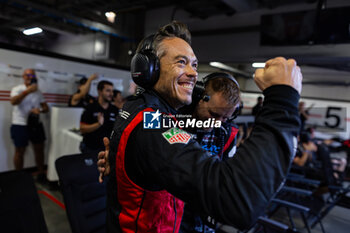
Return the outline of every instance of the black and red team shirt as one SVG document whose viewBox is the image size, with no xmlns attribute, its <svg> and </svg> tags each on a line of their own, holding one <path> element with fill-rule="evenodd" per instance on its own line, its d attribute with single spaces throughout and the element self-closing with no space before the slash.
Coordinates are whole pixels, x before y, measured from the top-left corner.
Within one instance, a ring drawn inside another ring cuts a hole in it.
<svg viewBox="0 0 350 233">
<path fill-rule="evenodd" d="M 125 210 L 136 210 L 133 206 L 138 203 L 143 203 L 141 197 L 146 197 L 154 192 L 161 192 L 165 190 L 170 194 L 187 203 L 191 203 L 195 210 L 213 218 L 222 223 L 234 226 L 240 230 L 251 226 L 263 212 L 276 191 L 281 187 L 296 149 L 296 136 L 299 130 L 300 124 L 297 107 L 300 96 L 294 88 L 284 85 L 275 85 L 264 90 L 265 100 L 264 106 L 256 120 L 251 135 L 237 151 L 233 158 L 229 158 L 224 161 L 217 156 L 212 156 L 199 145 L 195 140 L 186 138 L 187 133 L 175 128 L 171 129 L 148 130 L 144 128 L 141 120 L 133 124 L 139 113 L 149 108 L 165 113 L 174 114 L 170 106 L 158 95 L 151 91 L 147 91 L 138 98 L 125 104 L 122 111 L 118 116 L 110 143 L 109 161 L 111 168 L 107 189 L 107 224 L 108 232 L 121 232 L 126 229 L 125 218 L 119 216 L 129 216 Z M 146 231 L 148 225 L 155 221 L 164 227 L 166 222 L 173 233 L 178 231 L 177 218 L 170 222 L 165 214 L 143 215 L 144 211 L 163 210 L 175 202 L 170 199 L 162 206 L 155 206 L 151 208 L 139 208 L 134 217 L 135 222 L 128 221 L 130 228 L 139 230 L 136 232 L 157 232 L 153 227 L 151 231 Z M 133 196 L 133 192 L 126 194 L 127 188 L 117 185 L 117 180 L 133 185 L 133 189 L 145 190 L 144 195 Z M 175 206 L 165 212 L 175 217 L 180 209 Z M 157 216 L 161 218 L 145 218 L 141 221 L 137 221 L 140 216 Z M 122 160 L 118 160 L 119 153 L 123 153 Z M 126 131 L 128 135 L 124 137 Z M 117 168 L 122 165 L 122 169 Z"/>
<path fill-rule="evenodd" d="M 239 130 L 237 126 L 231 123 L 225 123 L 219 128 L 214 128 L 209 132 L 202 131 L 197 130 L 197 132 L 193 134 L 193 138 L 202 146 L 202 148 L 209 152 L 213 156 L 218 156 L 224 160 L 233 157 L 236 151 L 236 136 Z"/>
<path fill-rule="evenodd" d="M 103 137 L 109 137 L 113 129 L 114 124 L 119 111 L 117 107 L 111 104 L 110 103 L 107 109 L 102 108 L 98 102 L 94 102 L 96 103 L 89 104 L 84 111 L 81 117 L 80 124 L 92 124 L 98 122 L 97 116 L 99 112 L 103 113 L 104 117 L 104 121 L 103 125 L 96 130 L 90 133 L 83 134 L 83 141 L 88 148 L 93 149 L 97 149 L 104 150 Z"/>
</svg>

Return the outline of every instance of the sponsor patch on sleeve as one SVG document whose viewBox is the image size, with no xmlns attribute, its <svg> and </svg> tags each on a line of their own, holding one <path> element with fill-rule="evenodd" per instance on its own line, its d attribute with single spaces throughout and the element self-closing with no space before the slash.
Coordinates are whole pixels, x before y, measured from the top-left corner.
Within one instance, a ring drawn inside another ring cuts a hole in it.
<svg viewBox="0 0 350 233">
<path fill-rule="evenodd" d="M 187 144 L 191 138 L 191 135 L 185 131 L 177 128 L 172 128 L 166 131 L 167 132 L 162 133 L 163 136 L 170 144 L 179 143 Z"/>
</svg>

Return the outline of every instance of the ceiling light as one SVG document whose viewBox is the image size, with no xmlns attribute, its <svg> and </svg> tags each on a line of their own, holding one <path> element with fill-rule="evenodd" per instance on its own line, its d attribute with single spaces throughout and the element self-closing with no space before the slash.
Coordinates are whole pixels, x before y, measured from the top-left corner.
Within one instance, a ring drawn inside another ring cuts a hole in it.
<svg viewBox="0 0 350 233">
<path fill-rule="evenodd" d="M 233 74 L 238 74 L 242 75 L 246 77 L 252 77 L 252 74 L 249 73 L 239 69 L 226 65 L 220 62 L 210 62 L 209 65 L 214 67 L 217 68 L 228 71 L 235 73 Z"/>
<path fill-rule="evenodd" d="M 33 27 L 35 28 L 24 29 L 22 32 L 26 35 L 32 35 L 40 33 L 43 31 L 42 29 L 38 27 Z"/>
<path fill-rule="evenodd" d="M 209 62 L 210 66 L 222 69 L 227 68 L 227 66 L 222 63 L 218 62 L 210 62 L 210 64 Z"/>
<path fill-rule="evenodd" d="M 108 21 L 112 23 L 114 23 L 116 15 L 116 13 L 112 12 L 105 12 L 105 15 Z"/>
<path fill-rule="evenodd" d="M 252 67 L 257 68 L 264 68 L 265 67 L 265 63 L 257 62 L 253 63 L 252 62 Z"/>
</svg>

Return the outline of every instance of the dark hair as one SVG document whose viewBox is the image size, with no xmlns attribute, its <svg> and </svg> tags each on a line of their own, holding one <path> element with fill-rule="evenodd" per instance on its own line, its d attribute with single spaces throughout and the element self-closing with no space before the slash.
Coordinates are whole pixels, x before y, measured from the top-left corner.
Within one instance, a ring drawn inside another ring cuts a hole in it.
<svg viewBox="0 0 350 233">
<path fill-rule="evenodd" d="M 303 143 L 307 143 L 312 140 L 311 139 L 310 133 L 303 131 L 305 132 L 300 133 L 300 142 Z"/>
<path fill-rule="evenodd" d="M 234 106 L 238 104 L 240 101 L 240 90 L 236 83 L 229 79 L 225 77 L 221 77 L 219 76 L 211 79 L 206 83 L 205 94 L 209 95 L 209 96 L 214 94 L 215 93 L 222 93 L 223 97 L 231 104 Z"/>
<path fill-rule="evenodd" d="M 172 22 L 158 29 L 157 33 L 154 35 L 153 40 L 152 47 L 155 52 L 155 53 L 159 58 L 163 56 L 164 56 L 166 51 L 161 51 L 160 53 L 159 49 L 161 42 L 166 38 L 172 38 L 176 37 L 180 38 L 184 40 L 189 44 L 191 45 L 191 35 L 186 25 L 183 23 L 176 21 L 172 21 Z"/>
<path fill-rule="evenodd" d="M 119 94 L 121 94 L 121 91 L 114 89 L 113 92 L 113 98 L 114 98 Z"/>
<path fill-rule="evenodd" d="M 106 80 L 103 80 L 99 82 L 97 86 L 97 90 L 100 91 L 102 91 L 103 90 L 105 85 L 109 85 L 113 86 L 113 82 L 112 84 L 111 82 Z"/>
<path fill-rule="evenodd" d="M 314 133 L 315 129 L 312 127 L 308 127 L 305 131 L 309 133 L 310 134 Z"/>
<path fill-rule="evenodd" d="M 149 45 L 152 45 L 152 48 L 155 54 L 156 54 L 160 57 L 164 55 L 165 54 L 157 54 L 157 52 L 159 48 L 159 44 L 166 38 L 171 38 L 176 37 L 180 38 L 184 40 L 189 44 L 191 44 L 191 35 L 186 25 L 180 22 L 176 21 L 172 21 L 172 22 L 164 26 L 159 28 L 156 34 L 153 34 L 146 37 L 141 40 L 136 50 L 137 53 L 144 49 L 149 47 Z"/>
<path fill-rule="evenodd" d="M 86 83 L 88 79 L 84 76 L 79 80 L 79 84 L 82 85 Z"/>
</svg>

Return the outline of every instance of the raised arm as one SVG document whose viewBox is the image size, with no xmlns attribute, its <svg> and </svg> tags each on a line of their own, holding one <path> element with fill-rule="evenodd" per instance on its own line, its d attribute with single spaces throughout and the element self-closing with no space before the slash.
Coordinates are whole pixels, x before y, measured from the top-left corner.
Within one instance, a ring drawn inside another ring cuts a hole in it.
<svg viewBox="0 0 350 233">
<path fill-rule="evenodd" d="M 85 84 L 81 85 L 79 89 L 80 91 L 72 96 L 71 103 L 69 103 L 73 106 L 77 105 L 82 98 L 84 98 L 85 95 L 88 94 L 91 84 L 91 82 L 97 78 L 98 77 L 97 74 L 92 74 L 87 80 Z"/>
<path fill-rule="evenodd" d="M 29 94 L 36 91 L 38 88 L 37 84 L 32 84 L 28 86 L 27 89 L 17 95 L 11 97 L 10 100 L 10 101 L 12 105 L 16 105 L 20 104 L 25 97 Z"/>
</svg>

